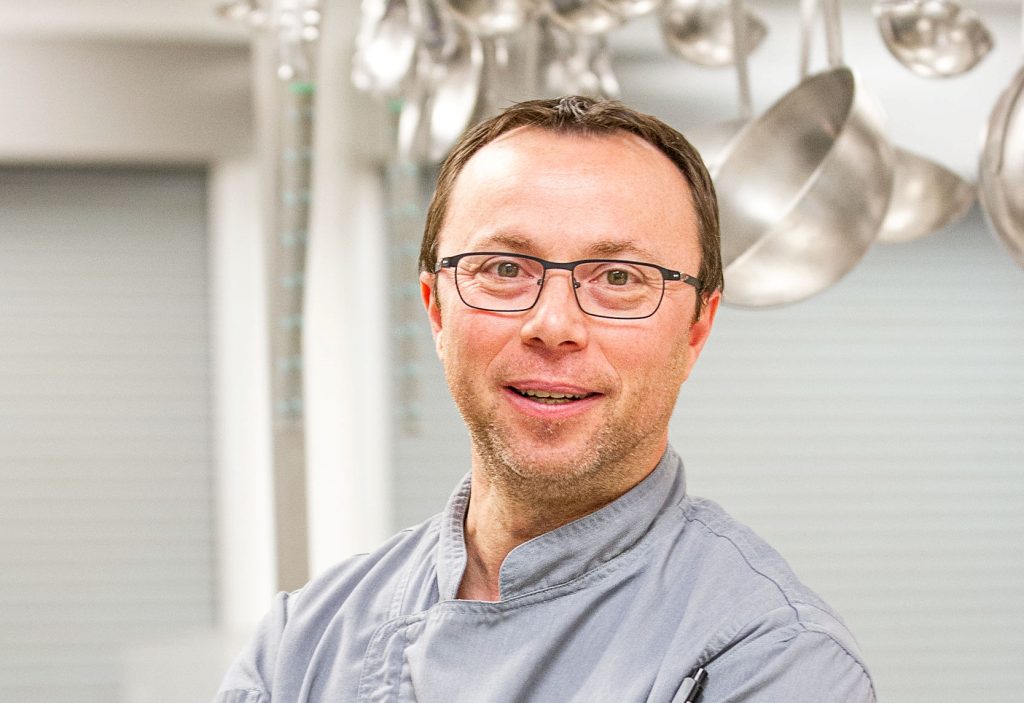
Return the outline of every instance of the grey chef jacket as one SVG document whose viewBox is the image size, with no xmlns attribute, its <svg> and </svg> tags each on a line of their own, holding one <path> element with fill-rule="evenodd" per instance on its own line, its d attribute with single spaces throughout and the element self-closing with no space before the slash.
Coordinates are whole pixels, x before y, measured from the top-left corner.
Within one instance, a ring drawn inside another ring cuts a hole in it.
<svg viewBox="0 0 1024 703">
<path fill-rule="evenodd" d="M 515 547 L 500 566 L 500 602 L 455 600 L 467 559 L 462 526 L 471 494 L 469 478 L 464 479 L 441 514 L 392 538 L 374 553 L 350 558 L 294 593 L 279 595 L 249 646 L 229 670 L 214 703 L 330 703 L 384 701 L 435 703 L 621 703 L 674 701 L 684 678 L 698 664 L 706 667 L 709 679 L 700 703 L 865 703 L 875 700 L 874 689 L 854 639 L 835 612 L 797 579 L 780 555 L 714 503 L 686 495 L 682 462 L 670 448 L 650 476 L 605 508 Z"/>
</svg>

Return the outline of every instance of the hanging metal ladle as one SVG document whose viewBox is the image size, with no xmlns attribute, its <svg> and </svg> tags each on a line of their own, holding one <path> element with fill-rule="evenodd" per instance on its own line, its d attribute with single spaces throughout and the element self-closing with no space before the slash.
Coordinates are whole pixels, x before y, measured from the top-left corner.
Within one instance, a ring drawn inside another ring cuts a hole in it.
<svg viewBox="0 0 1024 703">
<path fill-rule="evenodd" d="M 398 132 L 399 156 L 405 161 L 415 163 L 439 163 L 465 128 L 469 126 L 478 107 L 484 58 L 481 41 L 449 16 L 436 0 L 410 0 L 415 24 L 420 37 L 413 84 L 407 95 L 399 117 Z"/>
<path fill-rule="evenodd" d="M 1018 265 L 1024 267 L 1024 68 L 1022 66 L 996 103 L 988 121 L 984 144 L 979 163 L 979 192 L 981 204 L 992 229 Z M 1022 7 L 1022 45 L 1024 45 L 1024 7 Z"/>
<path fill-rule="evenodd" d="M 733 26 L 734 53 L 739 91 L 740 118 L 693 128 L 687 131 L 687 138 L 700 152 L 708 169 L 712 171 L 725 155 L 732 141 L 753 116 L 752 100 L 748 68 L 749 36 L 746 29 L 750 25 L 745 21 L 746 11 L 742 0 L 730 0 L 731 19 Z"/>
<path fill-rule="evenodd" d="M 899 147 L 894 147 L 894 178 L 892 199 L 878 235 L 878 242 L 895 243 L 912 241 L 936 232 L 965 216 L 976 199 L 976 190 L 973 185 L 939 163 Z"/>
<path fill-rule="evenodd" d="M 609 32 L 622 24 L 626 18 L 614 10 L 612 5 L 601 0 L 544 0 L 542 6 L 551 25 L 548 38 L 556 48 L 554 72 L 557 76 L 554 82 L 560 82 L 567 92 L 576 92 L 595 97 L 618 99 L 620 91 L 619 83 L 612 69 L 607 36 Z"/>
<path fill-rule="evenodd" d="M 550 19 L 569 33 L 583 35 L 603 35 L 624 23 L 625 18 L 610 7 L 599 0 L 543 0 L 542 7 Z"/>
<path fill-rule="evenodd" d="M 601 99 L 618 99 L 620 95 L 620 85 L 611 67 L 607 36 L 602 34 L 592 36 L 569 33 L 555 23 L 547 22 L 542 28 L 541 40 L 547 56 L 544 66 L 544 92 L 553 96 L 576 94 Z"/>
<path fill-rule="evenodd" d="M 660 25 L 666 45 L 670 50 L 690 62 L 709 67 L 721 67 L 733 64 L 736 60 L 735 50 L 736 44 L 735 28 L 737 24 L 732 15 L 732 10 L 729 0 L 666 0 L 659 12 Z M 750 54 L 766 36 L 767 30 L 765 23 L 744 6 L 741 25 L 744 31 L 746 54 Z"/>
<path fill-rule="evenodd" d="M 889 207 L 878 234 L 878 242 L 899 243 L 919 239 L 937 231 L 966 215 L 975 200 L 976 192 L 974 186 L 937 162 L 899 147 L 894 147 L 893 192 Z M 929 70 L 953 70 L 955 55 L 963 56 L 964 52 L 919 52 L 911 57 L 906 34 L 893 29 L 924 13 L 959 13 L 959 9 L 928 8 L 929 5 L 952 5 L 946 0 L 926 0 L 923 4 L 917 0 L 881 0 L 874 5 L 880 26 L 891 28 L 889 34 L 882 28 L 889 48 L 902 62 L 920 72 L 930 65 Z M 918 41 L 917 45 L 928 44 L 937 48 L 948 47 L 959 34 L 947 25 L 942 32 L 921 30 L 921 34 L 930 34 L 929 42 Z M 969 68 L 965 61 L 957 61 L 960 72 Z M 908 52 L 901 57 L 893 47 L 900 47 Z M 945 40 L 938 40 L 935 34 L 944 34 Z M 980 59 L 980 55 L 973 60 L 972 66 Z M 960 21 L 970 19 L 964 14 Z"/>
<path fill-rule="evenodd" d="M 413 71 L 417 49 L 417 37 L 408 0 L 363 0 L 358 31 L 355 40 L 351 77 L 353 84 L 360 90 L 379 95 L 391 97 L 399 95 L 403 86 Z"/>
<path fill-rule="evenodd" d="M 443 0 L 448 10 L 472 32 L 481 38 L 509 34 L 517 31 L 532 19 L 536 9 L 536 0 Z"/>
<path fill-rule="evenodd" d="M 949 77 L 959 75 L 973 68 L 993 47 L 992 36 L 976 13 L 963 9 L 954 0 L 875 0 L 873 10 L 882 39 L 892 55 L 902 64 L 918 75 L 926 77 Z"/>
</svg>

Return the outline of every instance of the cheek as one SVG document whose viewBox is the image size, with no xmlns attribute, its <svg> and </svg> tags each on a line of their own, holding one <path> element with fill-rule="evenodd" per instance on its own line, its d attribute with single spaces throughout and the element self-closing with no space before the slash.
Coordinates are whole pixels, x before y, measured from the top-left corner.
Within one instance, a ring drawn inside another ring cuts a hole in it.
<svg viewBox="0 0 1024 703">
<path fill-rule="evenodd" d="M 632 385 L 644 391 L 654 388 L 677 388 L 685 379 L 688 366 L 689 354 L 687 343 L 688 335 L 665 337 L 653 330 L 640 337 L 643 341 L 639 342 L 636 334 L 626 336 L 612 345 L 607 345 L 605 349 L 612 366 L 617 371 L 624 386 Z"/>
<path fill-rule="evenodd" d="M 441 333 L 446 341 L 438 341 L 438 348 L 444 350 L 442 360 L 448 366 L 459 369 L 464 373 L 481 378 L 509 341 L 514 339 L 518 328 L 509 324 L 510 320 L 493 318 L 487 314 L 463 308 L 455 310 L 445 310 L 445 326 Z"/>
</svg>

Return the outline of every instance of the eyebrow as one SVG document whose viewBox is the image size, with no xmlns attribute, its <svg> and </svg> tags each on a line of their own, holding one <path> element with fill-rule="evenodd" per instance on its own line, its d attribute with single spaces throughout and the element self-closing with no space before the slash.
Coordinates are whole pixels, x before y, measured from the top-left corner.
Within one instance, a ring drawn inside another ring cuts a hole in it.
<svg viewBox="0 0 1024 703">
<path fill-rule="evenodd" d="M 629 241 L 603 240 L 593 244 L 587 249 L 593 257 L 618 257 L 623 255 L 634 256 L 650 261 L 656 258 L 650 251 Z"/>
<path fill-rule="evenodd" d="M 585 258 L 613 258 L 625 255 L 638 257 L 650 261 L 656 258 L 650 251 L 631 242 L 618 240 L 604 239 L 587 246 Z M 480 250 L 494 246 L 507 248 L 510 252 L 523 253 L 533 253 L 537 248 L 534 240 L 525 236 L 509 232 L 497 232 L 486 237 L 474 245 L 475 249 Z"/>
</svg>

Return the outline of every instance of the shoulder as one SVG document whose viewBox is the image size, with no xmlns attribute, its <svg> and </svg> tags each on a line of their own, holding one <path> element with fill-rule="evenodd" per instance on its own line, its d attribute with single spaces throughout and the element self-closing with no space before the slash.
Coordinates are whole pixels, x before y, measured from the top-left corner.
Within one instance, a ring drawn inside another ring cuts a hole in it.
<svg viewBox="0 0 1024 703">
<path fill-rule="evenodd" d="M 341 649 L 346 646 L 357 649 L 379 624 L 390 617 L 402 591 L 411 584 L 429 582 L 429 578 L 417 578 L 416 573 L 431 574 L 437 541 L 439 516 L 400 532 L 372 552 L 351 557 L 320 574 L 296 591 L 279 593 L 245 649 L 235 661 L 225 677 L 216 703 L 234 702 L 233 696 L 261 693 L 267 695 L 276 690 L 289 690 L 300 683 L 321 642 L 334 639 L 332 647 L 348 664 L 358 660 L 355 654 L 342 656 Z"/>
<path fill-rule="evenodd" d="M 838 619 L 838 615 L 815 593 L 800 581 L 782 555 L 748 527 L 736 520 L 717 504 L 707 499 L 688 496 L 678 504 L 685 524 L 678 536 L 678 546 L 692 558 L 699 558 L 703 568 L 717 575 L 719 583 L 732 584 L 734 597 L 743 593 L 761 597 L 764 603 L 777 607 L 790 606 L 798 617 L 806 605 L 808 617 L 819 611 L 826 614 L 828 619 Z"/>
<path fill-rule="evenodd" d="M 709 626 L 709 636 L 699 657 L 717 677 L 719 683 L 731 681 L 730 686 L 749 686 L 755 680 L 766 686 L 765 676 L 773 679 L 772 689 L 784 696 L 770 700 L 815 700 L 874 701 L 871 679 L 855 638 L 836 611 L 798 578 L 786 561 L 774 548 L 712 501 L 688 496 L 678 504 L 685 523 L 677 538 L 677 548 L 699 564 L 698 591 L 707 608 L 716 614 Z M 832 690 L 849 690 L 849 697 L 832 697 Z M 808 697 L 788 688 L 801 683 Z M 826 698 L 814 699 L 815 691 Z"/>
<path fill-rule="evenodd" d="M 335 611 L 345 602 L 353 597 L 373 599 L 391 593 L 400 582 L 408 582 L 410 572 L 433 570 L 439 531 L 439 514 L 415 527 L 408 528 L 396 534 L 372 552 L 356 555 L 344 560 L 315 577 L 298 591 L 288 594 L 289 610 L 293 616 L 321 620 L 323 615 Z"/>
</svg>

